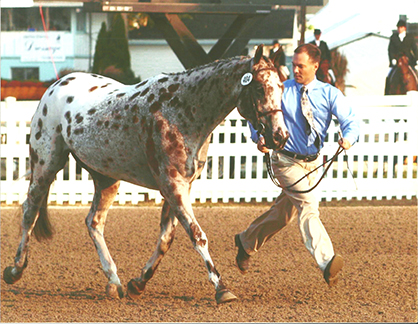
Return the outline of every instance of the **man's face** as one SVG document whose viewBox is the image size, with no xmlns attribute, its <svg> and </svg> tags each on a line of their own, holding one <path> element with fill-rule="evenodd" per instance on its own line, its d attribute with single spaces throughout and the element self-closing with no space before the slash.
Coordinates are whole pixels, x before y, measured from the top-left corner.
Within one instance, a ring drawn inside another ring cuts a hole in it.
<svg viewBox="0 0 418 324">
<path fill-rule="evenodd" d="M 295 81 L 298 83 L 305 85 L 309 84 L 315 77 L 315 74 L 319 66 L 319 63 L 315 63 L 309 58 L 308 54 L 304 53 L 295 53 L 293 59 L 293 70 Z"/>
<path fill-rule="evenodd" d="M 319 40 L 321 36 L 321 34 L 315 34 L 314 36 L 316 40 Z"/>
<path fill-rule="evenodd" d="M 398 28 L 397 26 L 398 32 L 398 33 L 402 33 L 402 32 L 406 31 L 406 27 L 404 26 L 399 26 Z"/>
</svg>

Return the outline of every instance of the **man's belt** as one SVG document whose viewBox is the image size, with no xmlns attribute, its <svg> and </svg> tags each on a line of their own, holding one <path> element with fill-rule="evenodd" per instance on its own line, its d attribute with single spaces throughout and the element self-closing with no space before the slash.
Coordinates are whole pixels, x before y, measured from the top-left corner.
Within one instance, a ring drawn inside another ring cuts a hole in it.
<svg viewBox="0 0 418 324">
<path fill-rule="evenodd" d="M 310 162 L 316 160 L 319 155 L 319 153 L 311 155 L 303 155 L 292 152 L 285 150 L 281 150 L 280 153 L 281 153 L 292 158 L 304 161 L 305 162 Z"/>
</svg>

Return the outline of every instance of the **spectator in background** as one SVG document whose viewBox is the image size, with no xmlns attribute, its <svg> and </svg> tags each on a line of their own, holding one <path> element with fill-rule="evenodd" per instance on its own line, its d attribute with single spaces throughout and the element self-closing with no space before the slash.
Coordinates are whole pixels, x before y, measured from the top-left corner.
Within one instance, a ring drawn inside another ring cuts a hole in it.
<svg viewBox="0 0 418 324">
<path fill-rule="evenodd" d="M 317 71 L 317 78 L 321 81 L 335 85 L 335 76 L 331 68 L 331 55 L 330 51 L 326 42 L 320 39 L 322 34 L 321 29 L 315 29 L 314 32 L 315 40 L 309 43 L 317 46 L 321 52 L 321 60 L 319 69 Z"/>
<path fill-rule="evenodd" d="M 406 55 L 408 58 L 408 63 L 417 74 L 415 67 L 418 63 L 418 51 L 416 42 L 413 35 L 406 32 L 407 28 L 405 20 L 400 19 L 397 24 L 397 32 L 394 32 L 390 38 L 388 49 L 389 63 L 389 67 L 390 67 L 388 75 L 386 79 L 385 94 L 388 94 L 389 90 L 389 78 L 394 69 L 393 68 L 397 66 L 397 61 L 402 55 Z"/>
<path fill-rule="evenodd" d="M 391 69 L 392 68 L 397 65 L 397 60 L 400 56 L 405 55 L 409 58 L 409 65 L 414 69 L 417 64 L 418 56 L 418 52 L 417 45 L 414 38 L 412 34 L 406 32 L 407 29 L 405 20 L 399 20 L 397 24 L 397 32 L 394 32 L 390 38 L 388 50 L 390 65 Z"/>
<path fill-rule="evenodd" d="M 319 29 L 315 29 L 314 32 L 315 40 L 309 43 L 316 45 L 321 51 L 321 61 L 324 61 L 322 60 L 327 59 L 330 65 L 331 63 L 331 56 L 330 51 L 326 42 L 320 39 L 322 34 L 321 30 Z"/>
<path fill-rule="evenodd" d="M 279 73 L 281 81 L 284 81 L 288 79 L 290 75 L 290 72 L 286 65 L 286 58 L 283 47 L 280 44 L 278 40 L 274 40 L 273 42 L 273 46 L 269 53 L 269 58 L 272 59 L 274 55 L 279 55 L 279 59 L 275 61 L 276 66 L 275 66 Z"/>
</svg>

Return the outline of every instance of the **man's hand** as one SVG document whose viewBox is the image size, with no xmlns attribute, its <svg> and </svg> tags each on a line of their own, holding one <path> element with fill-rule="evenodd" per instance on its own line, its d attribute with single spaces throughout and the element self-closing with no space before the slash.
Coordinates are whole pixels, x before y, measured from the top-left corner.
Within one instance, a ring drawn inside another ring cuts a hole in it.
<svg viewBox="0 0 418 324">
<path fill-rule="evenodd" d="M 348 140 L 344 138 L 340 138 L 338 142 L 338 143 L 344 150 L 348 150 L 352 146 Z"/>
<path fill-rule="evenodd" d="M 257 147 L 260 152 L 264 153 L 268 153 L 269 151 L 269 150 L 265 145 L 265 138 L 262 136 L 260 136 L 258 141 L 257 143 Z"/>
</svg>

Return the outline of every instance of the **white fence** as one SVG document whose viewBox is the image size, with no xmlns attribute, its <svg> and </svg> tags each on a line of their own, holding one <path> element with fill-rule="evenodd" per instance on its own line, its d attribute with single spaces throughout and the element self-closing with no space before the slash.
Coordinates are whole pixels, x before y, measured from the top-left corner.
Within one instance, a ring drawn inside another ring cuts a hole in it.
<svg viewBox="0 0 418 324">
<path fill-rule="evenodd" d="M 360 141 L 344 154 L 340 155 L 316 190 L 318 197 L 323 200 L 342 199 L 410 199 L 418 195 L 417 167 L 418 143 L 418 93 L 411 92 L 406 96 L 347 97 L 362 121 Z M 273 201 L 281 191 L 269 179 L 263 161 L 264 156 L 256 148 L 249 136 L 248 126 L 236 111 L 233 111 L 222 124 L 215 129 L 208 154 L 208 160 L 200 178 L 193 183 L 191 194 L 193 202 L 208 202 Z M 7 204 L 22 203 L 26 197 L 29 181 L 24 176 L 29 166 L 28 149 L 27 141 L 30 128 L 30 121 L 38 102 L 8 100 L 1 103 L 1 202 Z M 50 189 L 49 202 L 61 205 L 87 204 L 92 201 L 94 188 L 86 170 L 79 168 L 71 156 L 66 168 L 57 174 L 57 179 Z M 144 201 L 154 200 L 157 204 L 163 200 L 157 191 L 122 182 L 116 201 L 120 204 L 137 204 Z M 321 152 L 323 158 L 332 156 L 337 149 L 338 125 L 332 121 L 325 147 Z M 347 168 L 347 161 L 354 178 Z"/>
</svg>

